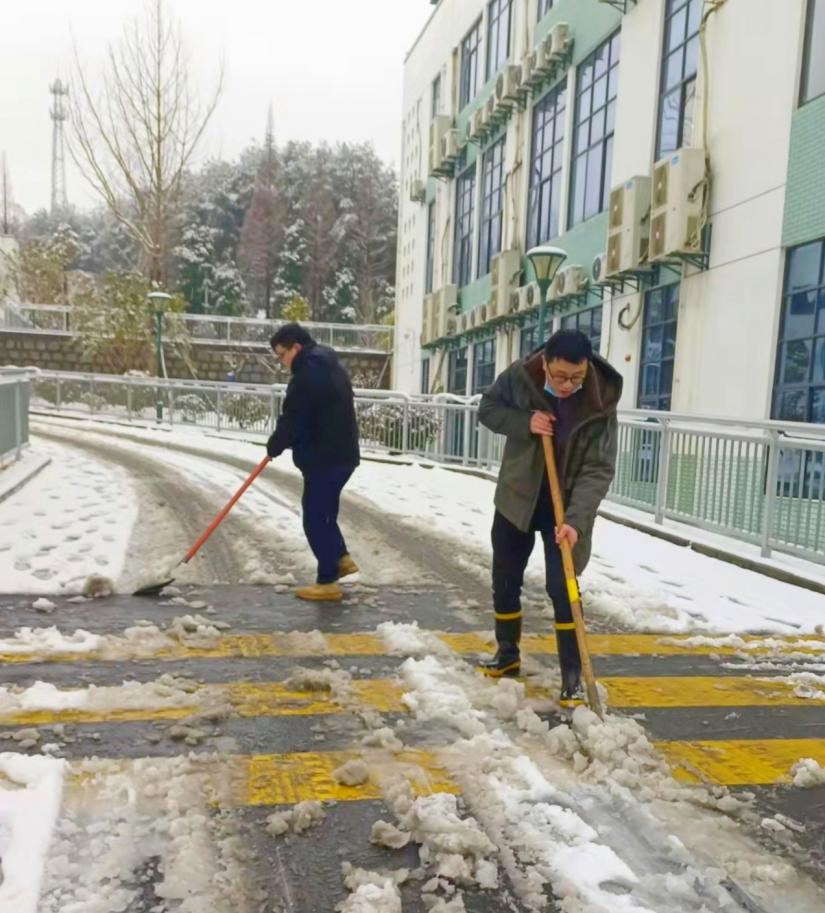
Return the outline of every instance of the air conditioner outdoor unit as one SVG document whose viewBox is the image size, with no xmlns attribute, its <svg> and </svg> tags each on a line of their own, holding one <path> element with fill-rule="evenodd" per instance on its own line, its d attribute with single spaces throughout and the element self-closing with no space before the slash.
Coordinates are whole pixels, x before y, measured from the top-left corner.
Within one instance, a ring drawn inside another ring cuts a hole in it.
<svg viewBox="0 0 825 913">
<path fill-rule="evenodd" d="M 442 163 L 452 163 L 458 157 L 460 145 L 459 138 L 459 130 L 451 128 L 445 132 L 442 138 Z"/>
<path fill-rule="evenodd" d="M 435 294 L 424 295 L 422 307 L 422 314 L 421 345 L 428 345 L 433 339 L 432 327 L 433 323 L 432 318 L 433 308 L 435 301 Z"/>
<path fill-rule="evenodd" d="M 522 63 L 522 70 L 521 83 L 524 88 L 532 88 L 539 80 L 539 74 L 536 73 L 536 67 L 537 51 L 532 51 L 525 54 Z"/>
<path fill-rule="evenodd" d="M 465 333 L 472 328 L 472 311 L 465 311 L 458 315 L 458 333 L 461 334 Z"/>
<path fill-rule="evenodd" d="M 647 257 L 650 229 L 651 181 L 647 176 L 635 176 L 612 190 L 610 196 L 608 231 L 608 246 L 605 278 L 610 277 L 638 269 Z"/>
<path fill-rule="evenodd" d="M 656 163 L 654 167 L 651 205 L 649 261 L 655 262 L 675 255 L 697 253 L 702 249 L 701 227 L 703 196 L 703 184 L 706 179 L 705 153 L 702 149 L 682 148 Z"/>
<path fill-rule="evenodd" d="M 498 121 L 501 112 L 498 105 L 498 100 L 493 92 L 485 104 L 486 116 L 488 127 L 494 126 Z"/>
<path fill-rule="evenodd" d="M 551 57 L 555 60 L 562 58 L 570 51 L 572 44 L 572 34 L 569 24 L 562 22 L 555 24 L 550 34 L 550 51 Z"/>
<path fill-rule="evenodd" d="M 595 285 L 603 285 L 608 284 L 607 272 L 607 264 L 608 254 L 605 252 L 596 256 L 593 261 L 591 268 L 591 282 Z"/>
<path fill-rule="evenodd" d="M 514 289 L 510 294 L 508 309 L 508 314 L 514 314 L 520 311 L 521 298 L 520 289 Z"/>
<path fill-rule="evenodd" d="M 520 66 L 508 65 L 499 75 L 497 79 L 495 93 L 499 102 L 509 102 L 514 103 L 519 100 L 521 87 L 522 71 Z"/>
<path fill-rule="evenodd" d="M 421 203 L 425 202 L 426 196 L 426 185 L 421 179 L 413 179 L 410 183 L 410 202 Z"/>
<path fill-rule="evenodd" d="M 443 138 L 447 131 L 451 129 L 452 125 L 452 118 L 448 115 L 436 115 L 430 123 L 429 138 L 428 163 L 428 173 L 433 173 L 439 170 L 442 164 L 442 148 Z"/>
<path fill-rule="evenodd" d="M 537 283 L 532 282 L 519 289 L 519 311 L 524 312 L 532 310 L 540 305 L 540 291 Z"/>
<path fill-rule="evenodd" d="M 553 42 L 552 35 L 545 38 L 537 47 L 535 51 L 536 57 L 535 70 L 535 74 L 540 77 L 550 75 L 554 69 L 556 61 L 552 53 Z"/>
<path fill-rule="evenodd" d="M 476 307 L 473 312 L 475 316 L 474 319 L 474 327 L 480 327 L 488 321 L 488 306 L 485 304 L 481 304 Z"/>
<path fill-rule="evenodd" d="M 577 294 L 586 289 L 589 283 L 589 277 L 586 270 L 578 265 L 572 265 L 558 271 L 555 282 L 558 288 L 558 298 L 567 297 Z"/>
<path fill-rule="evenodd" d="M 483 105 L 476 110 L 472 117 L 473 135 L 476 139 L 482 137 L 486 131 L 487 123 L 486 107 Z"/>
<path fill-rule="evenodd" d="M 505 250 L 493 256 L 491 260 L 491 299 L 495 304 L 496 316 L 503 315 L 506 311 L 511 291 L 518 285 L 518 281 L 521 270 L 521 253 L 517 250 Z"/>
<path fill-rule="evenodd" d="M 457 286 L 453 284 L 448 284 L 438 291 L 437 338 L 443 338 L 455 335 L 458 327 L 457 308 Z"/>
</svg>

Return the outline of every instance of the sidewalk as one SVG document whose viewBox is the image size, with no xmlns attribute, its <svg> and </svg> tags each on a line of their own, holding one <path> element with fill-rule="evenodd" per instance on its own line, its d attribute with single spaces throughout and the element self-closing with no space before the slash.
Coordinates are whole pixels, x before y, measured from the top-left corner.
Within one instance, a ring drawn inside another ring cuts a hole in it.
<svg viewBox="0 0 825 913">
<path fill-rule="evenodd" d="M 5 467 L 0 468 L 0 504 L 18 491 L 28 482 L 41 472 L 51 461 L 50 457 L 39 454 L 28 449 L 24 453 L 20 460 L 14 462 Z"/>
</svg>

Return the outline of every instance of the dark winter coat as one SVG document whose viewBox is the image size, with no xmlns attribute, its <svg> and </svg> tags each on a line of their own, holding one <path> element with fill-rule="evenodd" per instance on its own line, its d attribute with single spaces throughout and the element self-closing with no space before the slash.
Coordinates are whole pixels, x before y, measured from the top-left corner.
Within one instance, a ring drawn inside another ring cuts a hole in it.
<svg viewBox="0 0 825 913">
<path fill-rule="evenodd" d="M 291 365 L 292 376 L 288 385 L 281 415 L 267 445 L 268 455 L 275 457 L 291 447 L 295 464 L 303 473 L 339 466 L 357 466 L 360 460 L 357 423 L 351 382 L 333 349 L 316 344 L 304 346 Z"/>
<path fill-rule="evenodd" d="M 622 388 L 622 377 L 608 362 L 598 356 L 593 356 L 582 390 L 579 415 L 568 437 L 559 470 L 565 507 L 565 522 L 578 530 L 580 537 L 573 553 L 577 574 L 583 570 L 589 560 L 592 543 L 592 530 L 598 508 L 608 490 L 614 474 L 617 450 L 617 422 L 616 409 Z M 479 410 L 479 420 L 492 431 L 506 436 L 506 443 L 495 495 L 496 509 L 521 531 L 528 532 L 535 512 L 546 470 L 541 438 L 529 431 L 531 416 L 534 411 L 550 411 L 544 390 L 545 377 L 539 352 L 525 360 L 516 362 L 503 372 L 483 395 Z"/>
</svg>

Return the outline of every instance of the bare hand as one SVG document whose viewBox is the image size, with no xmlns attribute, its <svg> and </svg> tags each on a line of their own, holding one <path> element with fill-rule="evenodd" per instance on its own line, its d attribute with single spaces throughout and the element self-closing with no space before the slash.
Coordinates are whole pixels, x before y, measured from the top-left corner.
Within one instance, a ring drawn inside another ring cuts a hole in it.
<svg viewBox="0 0 825 913">
<path fill-rule="evenodd" d="M 561 544 L 562 540 L 566 540 L 569 542 L 571 549 L 575 547 L 579 539 L 579 534 L 575 528 L 564 523 L 561 527 L 557 527 L 555 536 L 557 544 Z"/>
<path fill-rule="evenodd" d="M 531 433 L 543 436 L 553 436 L 553 424 L 556 420 L 555 416 L 548 412 L 535 411 L 532 414 L 530 422 L 530 429 Z"/>
</svg>

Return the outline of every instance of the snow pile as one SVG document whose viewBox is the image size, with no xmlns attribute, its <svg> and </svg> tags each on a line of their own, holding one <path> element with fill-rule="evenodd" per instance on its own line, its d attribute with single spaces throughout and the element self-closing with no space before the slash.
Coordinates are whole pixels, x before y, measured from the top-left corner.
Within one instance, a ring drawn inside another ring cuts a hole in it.
<svg viewBox="0 0 825 913">
<path fill-rule="evenodd" d="M 342 865 L 342 873 L 345 885 L 352 893 L 335 909 L 342 913 L 402 913 L 402 904 L 398 885 L 407 879 L 407 869 L 386 875 L 354 867 L 345 861 Z"/>
<path fill-rule="evenodd" d="M 64 635 L 54 626 L 47 628 L 37 628 L 23 627 L 16 631 L 14 637 L 0 639 L 0 654 L 18 655 L 33 653 L 48 655 L 55 654 L 91 653 L 97 651 L 105 638 L 78 628 L 72 635 Z"/>
<path fill-rule="evenodd" d="M 825 785 L 825 768 L 821 767 L 817 761 L 811 758 L 804 758 L 794 764 L 791 770 L 794 785 L 800 788 L 811 788 Z"/>
<path fill-rule="evenodd" d="M 266 829 L 269 834 L 276 837 L 291 832 L 298 834 L 305 832 L 315 824 L 323 820 L 326 814 L 320 802 L 315 800 L 307 800 L 298 803 L 291 809 L 274 813 L 266 819 Z"/>
<path fill-rule="evenodd" d="M 10 913 L 38 913 L 38 902 L 46 855 L 50 842 L 52 830 L 60 808 L 65 762 L 51 758 L 2 753 L 0 757 L 0 857 L 2 861 L 2 883 L 0 887 L 0 910 Z"/>
<path fill-rule="evenodd" d="M 469 737 L 485 731 L 484 713 L 474 708 L 461 673 L 439 661 L 436 657 L 429 655 L 419 660 L 412 658 L 406 660 L 401 667 L 404 682 L 411 690 L 403 694 L 402 701 L 415 715 L 418 720 L 444 722 L 454 727 L 463 735 Z"/>
<path fill-rule="evenodd" d="M 376 628 L 376 632 L 382 639 L 390 655 L 415 656 L 430 653 L 443 654 L 450 651 L 446 646 L 434 633 L 420 629 L 417 621 L 410 623 L 387 622 L 379 624 Z"/>
</svg>

